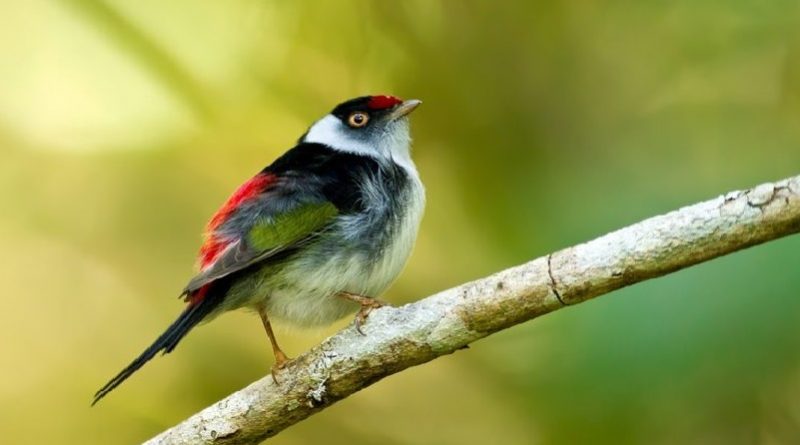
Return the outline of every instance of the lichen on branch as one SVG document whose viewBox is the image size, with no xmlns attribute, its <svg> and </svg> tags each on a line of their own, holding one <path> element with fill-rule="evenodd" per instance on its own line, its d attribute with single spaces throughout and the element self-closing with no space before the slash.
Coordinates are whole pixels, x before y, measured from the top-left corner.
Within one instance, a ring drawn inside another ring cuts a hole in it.
<svg viewBox="0 0 800 445">
<path fill-rule="evenodd" d="M 351 325 L 290 363 L 277 385 L 269 375 L 212 405 L 152 439 L 146 444 L 256 444 L 338 401 L 390 375 L 456 351 L 485 336 L 569 305 L 577 304 L 628 285 L 670 273 L 741 249 L 800 232 L 800 175 L 779 182 L 763 184 L 748 190 L 731 192 L 713 199 L 645 220 L 582 244 L 567 248 L 469 283 L 464 284 L 402 307 L 385 307 L 373 311 L 363 328 L 367 336 L 359 335 Z"/>
</svg>

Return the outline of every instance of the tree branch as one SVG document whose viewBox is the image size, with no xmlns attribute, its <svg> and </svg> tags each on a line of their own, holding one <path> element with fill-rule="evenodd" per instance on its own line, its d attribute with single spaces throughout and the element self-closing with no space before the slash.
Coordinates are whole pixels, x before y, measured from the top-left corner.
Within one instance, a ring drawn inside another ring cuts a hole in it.
<svg viewBox="0 0 800 445">
<path fill-rule="evenodd" d="M 214 404 L 147 442 L 152 444 L 255 444 L 389 375 L 453 352 L 487 335 L 572 304 L 576 304 L 634 283 L 667 274 L 707 260 L 800 231 L 800 176 L 773 183 L 763 184 L 749 190 L 732 192 L 714 199 L 646 220 L 582 244 L 562 250 L 476 281 L 453 288 L 405 306 L 374 310 L 364 328 L 366 336 L 360 336 L 351 325 L 296 359 L 281 374 L 278 386 L 268 376 Z"/>
</svg>

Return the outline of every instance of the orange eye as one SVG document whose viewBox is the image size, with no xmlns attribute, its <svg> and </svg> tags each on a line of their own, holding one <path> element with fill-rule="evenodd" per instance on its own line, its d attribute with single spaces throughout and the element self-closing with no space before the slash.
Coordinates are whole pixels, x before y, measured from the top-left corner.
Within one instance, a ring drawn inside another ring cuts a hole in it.
<svg viewBox="0 0 800 445">
<path fill-rule="evenodd" d="M 367 124 L 369 120 L 369 116 L 366 112 L 357 111 L 350 114 L 347 120 L 349 126 L 353 128 L 359 128 L 363 127 Z"/>
</svg>

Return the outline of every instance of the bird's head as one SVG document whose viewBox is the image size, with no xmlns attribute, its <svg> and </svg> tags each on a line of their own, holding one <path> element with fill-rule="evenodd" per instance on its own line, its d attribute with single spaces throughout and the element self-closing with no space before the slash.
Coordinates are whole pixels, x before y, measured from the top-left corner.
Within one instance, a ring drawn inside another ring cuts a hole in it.
<svg viewBox="0 0 800 445">
<path fill-rule="evenodd" d="M 410 140 L 408 120 L 407 116 L 422 102 L 418 100 L 402 100 L 394 96 L 376 95 L 355 98 L 339 104 L 327 115 L 313 124 L 299 142 L 324 144 L 334 149 L 374 157 L 380 159 L 395 159 L 399 161 L 409 158 L 409 148 Z"/>
</svg>

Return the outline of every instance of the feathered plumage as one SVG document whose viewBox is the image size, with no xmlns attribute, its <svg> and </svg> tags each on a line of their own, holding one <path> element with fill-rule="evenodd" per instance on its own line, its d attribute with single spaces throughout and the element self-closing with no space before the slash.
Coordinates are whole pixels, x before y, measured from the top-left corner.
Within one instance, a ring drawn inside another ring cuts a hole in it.
<svg viewBox="0 0 800 445">
<path fill-rule="evenodd" d="M 309 129 L 297 145 L 238 188 L 212 217 L 207 226 L 199 256 L 200 271 L 183 289 L 188 306 L 173 324 L 141 355 L 96 393 L 93 404 L 110 392 L 159 352 L 170 353 L 182 338 L 197 324 L 228 310 L 249 307 L 259 311 L 276 348 L 266 313 L 302 325 L 317 325 L 331 322 L 356 309 L 356 304 L 336 296 L 345 293 L 375 297 L 384 291 L 400 272 L 411 250 L 424 206 L 424 191 L 409 153 L 408 123 L 404 116 L 417 105 L 389 96 L 367 96 L 343 103 Z M 362 120 L 352 118 L 354 113 L 363 113 Z"/>
</svg>

